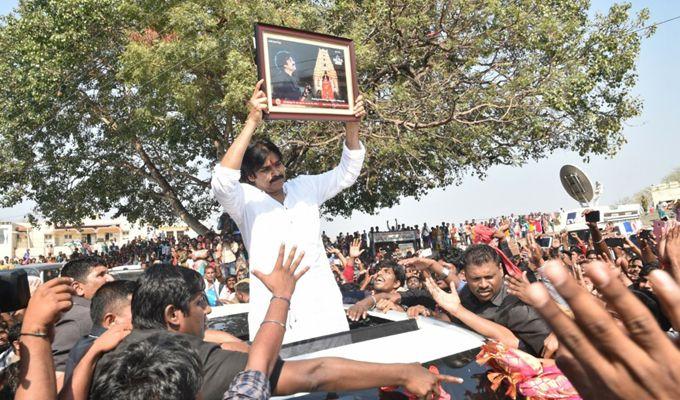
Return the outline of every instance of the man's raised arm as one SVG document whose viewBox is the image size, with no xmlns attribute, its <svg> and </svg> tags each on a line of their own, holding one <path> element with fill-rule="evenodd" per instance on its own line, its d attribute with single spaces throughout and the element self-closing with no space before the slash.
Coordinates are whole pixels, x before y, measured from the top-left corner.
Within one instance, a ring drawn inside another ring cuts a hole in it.
<svg viewBox="0 0 680 400">
<path fill-rule="evenodd" d="M 241 222 L 243 214 L 244 197 L 242 189 L 239 184 L 241 163 L 253 135 L 262 120 L 262 112 L 267 109 L 267 98 L 265 94 L 260 88 L 264 81 L 260 80 L 256 85 L 248 105 L 250 112 L 241 133 L 236 137 L 219 164 L 215 168 L 211 184 L 215 197 L 225 210 L 237 224 Z"/>
<path fill-rule="evenodd" d="M 363 103 L 363 98 L 360 94 L 356 99 L 355 106 L 355 116 L 361 119 L 358 121 L 346 122 L 345 125 L 346 134 L 345 141 L 346 146 L 351 150 L 357 150 L 361 148 L 359 138 L 359 132 L 360 124 L 361 120 L 366 114 Z"/>
<path fill-rule="evenodd" d="M 255 131 L 262 121 L 262 112 L 267 109 L 267 99 L 266 95 L 261 89 L 264 80 L 260 80 L 256 85 L 252 95 L 248 103 L 249 114 L 245 124 L 241 132 L 232 143 L 221 161 L 220 165 L 224 167 L 236 170 L 240 169 L 242 160 L 246 150 Z"/>
</svg>

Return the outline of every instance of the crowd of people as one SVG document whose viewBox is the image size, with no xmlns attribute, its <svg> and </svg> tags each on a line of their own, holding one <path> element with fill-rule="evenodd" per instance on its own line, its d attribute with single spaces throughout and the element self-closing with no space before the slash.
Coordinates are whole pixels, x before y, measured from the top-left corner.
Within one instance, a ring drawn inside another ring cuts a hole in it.
<svg viewBox="0 0 680 400">
<path fill-rule="evenodd" d="M 3 396 L 18 399 L 260 399 L 303 392 L 342 392 L 373 388 L 400 387 L 412 398 L 439 399 L 443 384 L 461 383 L 460 378 L 439 374 L 418 364 L 360 362 L 332 356 L 283 361 L 278 355 L 282 344 L 349 330 L 349 324 L 376 312 L 399 312 L 411 318 L 431 318 L 462 325 L 502 347 L 534 357 L 540 365 L 559 366 L 552 373 L 571 383 L 570 399 L 680 398 L 680 351 L 675 343 L 680 326 L 680 225 L 667 216 L 661 233 L 643 229 L 633 237 L 619 237 L 613 226 L 592 221 L 585 212 L 589 234 L 586 238 L 556 230 L 558 214 L 540 213 L 453 224 L 387 227 L 390 232 L 410 233 L 410 247 L 378 240 L 386 235 L 379 228 L 331 239 L 319 233 L 321 204 L 353 184 L 360 173 L 366 149 L 359 140 L 359 124 L 365 112 L 361 95 L 355 98 L 354 120 L 346 122 L 342 158 L 337 168 L 320 175 L 302 175 L 287 181 L 281 151 L 270 141 L 253 139 L 269 103 L 259 81 L 250 98 L 248 120 L 215 169 L 211 183 L 213 194 L 238 227 L 241 238 L 208 234 L 192 239 L 135 240 L 125 246 L 89 249 L 70 255 L 57 277 L 34 286 L 26 308 L 2 310 L 0 332 L 0 389 Z M 205 329 L 212 306 L 247 301 L 251 345 L 224 331 Z M 113 280 L 109 267 L 140 262 L 143 272 L 136 280 Z M 559 390 L 558 385 L 547 384 L 546 391 Z"/>
<path fill-rule="evenodd" d="M 609 397 L 629 398 L 630 393 L 606 381 L 607 369 L 585 379 L 582 372 L 593 367 L 583 353 L 629 365 L 638 359 L 622 353 L 617 346 L 601 347 L 617 338 L 632 349 L 665 348 L 676 338 L 680 314 L 668 306 L 677 296 L 676 281 L 680 276 L 680 226 L 670 219 L 661 237 L 655 237 L 650 230 L 641 230 L 634 241 L 626 238 L 621 246 L 608 247 L 604 239 L 616 235 L 610 227 L 598 228 L 596 223 L 589 224 L 590 240 L 584 241 L 565 232 L 542 233 L 554 237 L 549 248 L 541 247 L 536 240 L 540 233 L 530 231 L 523 237 L 510 234 L 510 224 L 502 220 L 482 225 L 489 236 L 472 226 L 470 240 L 453 240 L 431 257 L 418 256 L 436 243 L 421 236 L 414 245 L 418 250 L 401 254 L 398 247 L 376 247 L 371 234 L 342 235 L 327 244 L 328 263 L 344 296 L 349 321 L 365 318 L 370 311 L 398 311 L 411 317 L 426 316 L 463 325 L 484 336 L 554 363 L 555 357 L 565 373 L 581 377 L 572 383 L 583 393 L 606 393 Z M 35 288 L 28 310 L 4 314 L 0 331 L 2 394 L 21 393 L 21 379 L 35 369 L 20 362 L 33 342 L 39 348 L 50 338 L 49 361 L 54 367 L 54 387 L 61 389 L 60 398 L 100 398 L 122 387 L 110 388 L 116 378 L 111 371 L 119 371 L 142 354 L 158 354 L 157 360 L 137 366 L 152 374 L 166 374 L 161 360 L 186 364 L 187 376 L 165 381 L 162 389 L 192 392 L 201 389 L 205 398 L 217 398 L 239 387 L 236 379 L 232 386 L 214 388 L 205 380 L 209 349 L 220 348 L 233 365 L 250 365 L 258 361 L 233 355 L 248 348 L 242 341 L 224 332 L 204 330 L 206 310 L 220 304 L 248 301 L 247 293 L 238 293 L 234 286 L 248 279 L 247 255 L 234 236 L 225 236 L 223 240 L 199 238 L 192 240 L 133 241 L 130 247 L 146 266 L 145 275 L 137 281 L 114 281 L 108 273 L 109 259 L 80 255 L 69 260 L 61 271 L 61 277 Z M 213 371 L 217 375 L 266 382 L 273 388 L 272 373 L 283 364 L 275 355 L 280 344 L 275 327 L 264 324 L 263 342 L 279 344 L 257 352 L 261 372 Z M 270 282 L 274 307 L 290 298 L 290 288 L 281 296 L 276 295 L 278 281 Z M 139 334 L 139 340 L 119 351 L 116 345 L 124 342 L 134 325 L 131 337 L 138 337 L 138 328 L 156 332 Z M 281 248 L 280 264 L 293 271 L 302 258 L 285 257 Z M 177 339 L 158 330 L 192 334 L 204 340 Z M 658 360 L 639 351 L 631 353 L 649 364 Z M 642 393 L 651 389 L 637 382 L 632 390 Z M 184 356 L 174 354 L 178 348 L 196 350 Z M 267 276 L 255 270 L 258 279 L 267 282 Z M 31 318 L 31 310 L 37 310 L 39 322 Z M 625 374 L 642 373 L 637 366 Z M 125 371 L 127 379 L 140 371 Z M 288 308 L 280 306 L 274 313 L 284 313 Z M 205 365 L 192 373 L 190 366 Z M 105 368 L 95 367 L 100 357 Z M 642 342 L 650 337 L 661 343 Z M 275 322 L 286 318 L 271 318 Z"/>
</svg>

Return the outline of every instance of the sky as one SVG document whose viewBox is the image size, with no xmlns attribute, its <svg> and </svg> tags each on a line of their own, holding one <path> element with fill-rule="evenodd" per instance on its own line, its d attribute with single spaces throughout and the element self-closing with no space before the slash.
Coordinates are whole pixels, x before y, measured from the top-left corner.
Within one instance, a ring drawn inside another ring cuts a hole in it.
<svg viewBox="0 0 680 400">
<path fill-rule="evenodd" d="M 492 167 L 483 181 L 475 177 L 466 177 L 460 185 L 432 191 L 421 199 L 403 198 L 400 204 L 389 209 L 380 209 L 373 215 L 355 213 L 349 218 L 338 218 L 322 221 L 322 229 L 329 234 L 367 229 L 371 226 L 385 227 L 388 220 L 411 225 L 424 223 L 459 222 L 474 218 L 480 219 L 513 213 L 556 210 L 560 208 L 573 208 L 579 205 L 564 192 L 559 180 L 559 170 L 563 164 L 573 164 L 584 170 L 593 181 L 597 180 L 603 184 L 604 192 L 599 204 L 613 203 L 659 181 L 680 164 L 676 149 L 680 149 L 680 114 L 677 110 L 680 103 L 680 80 L 676 79 L 680 66 L 680 46 L 676 45 L 680 33 L 680 19 L 659 25 L 654 36 L 643 41 L 637 65 L 638 81 L 633 93 L 643 101 L 644 107 L 640 116 L 626 122 L 623 132 L 628 141 L 614 158 L 592 157 L 588 164 L 574 152 L 558 151 L 537 162 L 531 162 L 521 167 L 500 166 Z M 680 1 L 650 0 L 646 1 L 632 1 L 634 11 L 647 7 L 650 11 L 649 24 L 680 16 Z M 0 220 L 19 220 L 32 208 L 29 202 L 10 209 L 0 209 Z M 15 0 L 0 0 L 0 14 L 7 14 L 19 2 Z M 614 1 L 593 1 L 591 11 L 606 11 Z"/>
</svg>

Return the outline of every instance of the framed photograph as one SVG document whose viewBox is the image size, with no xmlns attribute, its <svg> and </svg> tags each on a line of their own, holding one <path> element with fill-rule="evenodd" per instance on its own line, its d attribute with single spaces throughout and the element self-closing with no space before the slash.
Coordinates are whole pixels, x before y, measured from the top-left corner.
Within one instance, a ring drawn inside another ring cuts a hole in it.
<svg viewBox="0 0 680 400">
<path fill-rule="evenodd" d="M 354 114 L 354 99 L 358 94 L 355 55 L 353 42 L 348 39 L 288 28 L 257 23 L 255 29 L 256 59 L 259 79 L 264 79 L 263 90 L 267 93 L 269 114 L 265 114 L 265 119 L 333 120 L 344 121 L 356 121 Z"/>
</svg>

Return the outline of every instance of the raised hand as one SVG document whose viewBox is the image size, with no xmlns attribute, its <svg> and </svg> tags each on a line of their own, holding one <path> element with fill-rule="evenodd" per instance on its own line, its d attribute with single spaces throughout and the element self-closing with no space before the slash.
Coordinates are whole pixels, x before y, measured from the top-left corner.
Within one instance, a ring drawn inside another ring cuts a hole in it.
<svg viewBox="0 0 680 400">
<path fill-rule="evenodd" d="M 411 267 L 415 268 L 420 271 L 425 271 L 429 270 L 429 268 L 433 260 L 428 258 L 422 257 L 410 257 L 412 258 L 403 259 L 397 262 L 401 265 L 405 267 Z"/>
<path fill-rule="evenodd" d="M 447 293 L 438 286 L 431 276 L 427 276 L 425 279 L 425 286 L 430 293 L 437 304 L 451 314 L 455 314 L 460 306 L 461 302 L 453 283 L 451 285 L 451 293 Z"/>
<path fill-rule="evenodd" d="M 264 78 L 263 80 L 258 81 L 250 98 L 247 105 L 249 111 L 248 118 L 254 122 L 259 125 L 262 121 L 262 112 L 268 110 L 268 100 L 266 94 L 261 89 L 262 84 L 264 83 Z"/>
<path fill-rule="evenodd" d="M 615 399 L 680 398 L 680 371 L 676 367 L 680 361 L 680 351 L 659 327 L 651 313 L 616 277 L 616 272 L 601 262 L 589 262 L 586 272 L 610 308 L 617 312 L 626 329 L 621 328 L 597 299 L 581 288 L 560 264 L 551 262 L 546 267 L 545 272 L 560 294 L 568 303 L 575 316 L 574 321 L 563 313 L 553 301 L 542 284 L 532 284 L 529 292 L 533 305 L 550 325 L 560 342 L 569 351 L 557 357 L 557 364 L 577 389 L 584 399 Z M 680 310 L 680 288 L 664 271 L 655 271 L 649 277 L 665 310 Z M 679 316 L 671 314 L 671 318 L 677 325 Z"/>
<path fill-rule="evenodd" d="M 676 225 L 666 233 L 663 248 L 664 246 L 664 252 L 665 260 L 670 268 L 670 271 L 676 281 L 680 282 L 680 225 Z"/>
<path fill-rule="evenodd" d="M 530 283 L 526 275 L 526 272 L 523 272 L 520 278 L 510 275 L 505 275 L 505 282 L 507 287 L 508 293 L 515 296 L 525 303 L 530 305 L 530 300 L 528 296 L 528 290 L 530 286 Z"/>
<path fill-rule="evenodd" d="M 270 274 L 265 274 L 253 268 L 252 272 L 254 276 L 261 280 L 274 296 L 288 298 L 292 297 L 297 281 L 310 269 L 307 266 L 297 273 L 295 273 L 304 255 L 304 251 L 300 253 L 297 259 L 295 259 L 296 247 L 293 246 L 284 264 L 285 245 L 281 244 L 277 260 L 273 269 Z"/>
<path fill-rule="evenodd" d="M 365 250 L 366 249 L 362 250 L 360 249 L 361 245 L 361 239 L 357 238 L 352 241 L 352 242 L 349 249 L 349 257 L 352 258 L 358 258 Z"/>
<path fill-rule="evenodd" d="M 65 277 L 60 277 L 48 281 L 38 287 L 30 299 L 24 316 L 22 332 L 52 334 L 52 326 L 60 317 L 62 313 L 68 311 L 72 305 L 72 296 L 75 295 L 75 291 L 71 285 L 74 279 Z"/>
</svg>

